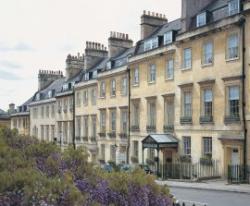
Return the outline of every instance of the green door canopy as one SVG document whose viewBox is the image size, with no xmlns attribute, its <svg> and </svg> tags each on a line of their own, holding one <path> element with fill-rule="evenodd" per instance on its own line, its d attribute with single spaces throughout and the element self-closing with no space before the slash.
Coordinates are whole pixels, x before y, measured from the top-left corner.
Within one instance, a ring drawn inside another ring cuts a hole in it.
<svg viewBox="0 0 250 206">
<path fill-rule="evenodd" d="M 177 148 L 178 146 L 178 139 L 173 136 L 174 135 L 168 134 L 150 134 L 143 140 L 142 141 L 142 145 L 143 149 L 150 148 L 154 149 L 169 148 Z"/>
</svg>

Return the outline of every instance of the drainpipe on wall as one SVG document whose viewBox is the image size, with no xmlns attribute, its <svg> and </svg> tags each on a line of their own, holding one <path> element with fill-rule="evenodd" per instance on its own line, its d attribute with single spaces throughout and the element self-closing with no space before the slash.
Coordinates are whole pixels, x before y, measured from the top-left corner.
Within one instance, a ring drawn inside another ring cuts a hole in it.
<svg viewBox="0 0 250 206">
<path fill-rule="evenodd" d="M 242 110 L 243 126 L 243 130 L 244 140 L 243 151 L 244 155 L 243 159 L 244 173 L 244 179 L 246 179 L 246 175 L 247 169 L 246 171 L 247 161 L 247 128 L 245 106 L 246 108 L 246 95 L 245 93 L 246 89 L 246 85 L 245 78 L 246 80 L 245 71 L 245 33 L 245 18 L 242 17 L 240 20 L 240 25 L 242 36 Z"/>
<path fill-rule="evenodd" d="M 72 133 L 73 137 L 72 135 L 73 140 L 72 138 L 73 142 L 73 148 L 76 149 L 75 134 L 75 89 L 73 85 L 73 118 L 72 125 L 73 129 L 72 127 L 73 131 Z"/>
<path fill-rule="evenodd" d="M 128 143 L 127 148 L 127 164 L 131 163 L 130 162 L 129 158 L 130 154 L 129 156 L 130 152 L 130 115 L 131 117 L 130 112 L 131 114 L 130 109 L 131 91 L 131 85 L 130 87 L 131 82 L 130 84 L 131 79 L 130 75 L 130 71 L 129 67 L 127 67 L 128 81 L 128 141 L 127 145 Z"/>
</svg>

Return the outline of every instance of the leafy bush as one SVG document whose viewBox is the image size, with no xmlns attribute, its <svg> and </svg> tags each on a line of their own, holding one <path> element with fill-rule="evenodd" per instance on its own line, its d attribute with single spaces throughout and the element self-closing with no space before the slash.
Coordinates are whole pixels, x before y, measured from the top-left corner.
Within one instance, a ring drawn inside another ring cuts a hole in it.
<svg viewBox="0 0 250 206">
<path fill-rule="evenodd" d="M 0 129 L 0 206 L 27 206 L 31 205 L 52 206 L 76 206 L 80 205 L 89 206 L 138 206 L 142 205 L 153 206 L 170 206 L 172 201 L 169 197 L 168 189 L 157 185 L 153 176 L 147 175 L 141 170 L 136 170 L 131 173 L 119 172 L 106 173 L 99 169 L 92 166 L 92 164 L 87 162 L 87 153 L 84 148 L 79 148 L 75 150 L 71 147 L 62 152 L 57 146 L 51 143 L 41 142 L 33 138 L 18 135 L 16 131 L 6 129 Z"/>
</svg>

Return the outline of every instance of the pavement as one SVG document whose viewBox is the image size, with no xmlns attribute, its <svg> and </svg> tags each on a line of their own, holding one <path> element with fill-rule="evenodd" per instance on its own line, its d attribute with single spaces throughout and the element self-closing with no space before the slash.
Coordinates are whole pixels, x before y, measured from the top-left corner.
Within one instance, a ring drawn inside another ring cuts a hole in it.
<svg viewBox="0 0 250 206">
<path fill-rule="evenodd" d="M 250 194 L 250 184 L 228 184 L 228 182 L 224 180 L 212 180 L 200 182 L 193 182 L 177 181 L 173 180 L 161 181 L 157 180 L 156 182 L 160 185 L 167 185 L 171 188 L 182 188 L 187 189 L 206 190 L 213 191 L 230 192 L 237 193 Z"/>
</svg>

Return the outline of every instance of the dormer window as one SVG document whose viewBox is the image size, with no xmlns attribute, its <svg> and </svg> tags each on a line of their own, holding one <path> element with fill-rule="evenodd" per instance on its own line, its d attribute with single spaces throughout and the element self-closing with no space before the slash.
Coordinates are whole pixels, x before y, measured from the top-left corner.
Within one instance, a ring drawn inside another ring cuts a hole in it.
<svg viewBox="0 0 250 206">
<path fill-rule="evenodd" d="M 165 45 L 169 44 L 173 42 L 173 31 L 168 31 L 170 32 L 166 32 L 164 35 L 164 45 Z"/>
<path fill-rule="evenodd" d="M 48 97 L 51 98 L 52 98 L 52 91 L 51 89 L 48 93 Z"/>
<path fill-rule="evenodd" d="M 108 62 L 107 63 L 107 70 L 110 70 L 112 67 L 112 62 L 110 61 Z"/>
<path fill-rule="evenodd" d="M 85 81 L 89 80 L 89 73 L 86 73 L 85 76 Z"/>
<path fill-rule="evenodd" d="M 154 37 L 156 38 L 153 38 L 144 42 L 144 51 L 147 51 L 158 47 L 159 45 L 158 37 Z"/>
<path fill-rule="evenodd" d="M 40 100 L 40 93 L 37 93 L 35 97 L 35 100 L 38 101 Z"/>
<path fill-rule="evenodd" d="M 68 84 L 64 84 L 63 87 L 63 91 L 69 90 L 68 89 Z"/>
<path fill-rule="evenodd" d="M 197 14 L 196 21 L 196 26 L 199 27 L 206 25 L 207 21 L 207 12 L 204 12 L 202 13 L 198 15 Z"/>
<path fill-rule="evenodd" d="M 228 4 L 230 5 L 228 5 L 229 9 L 229 15 L 233 15 L 239 13 L 240 11 L 240 0 L 230 0 Z"/>
<path fill-rule="evenodd" d="M 97 70 L 96 70 L 94 71 L 93 72 L 93 76 L 91 77 L 96 78 L 97 76 Z"/>
<path fill-rule="evenodd" d="M 48 97 L 51 98 L 55 96 L 55 90 L 53 89 L 54 90 L 50 90 L 48 93 Z"/>
</svg>

